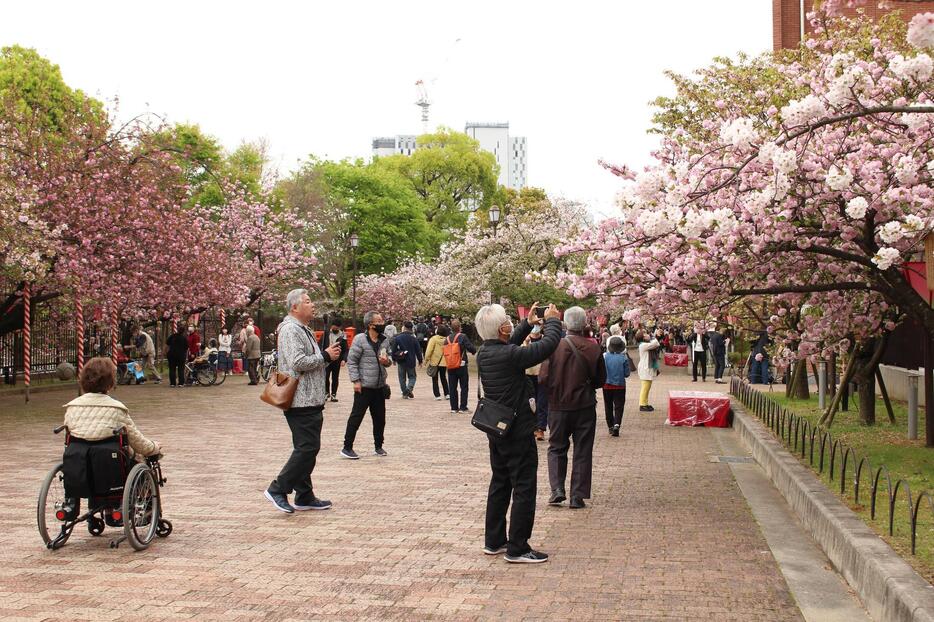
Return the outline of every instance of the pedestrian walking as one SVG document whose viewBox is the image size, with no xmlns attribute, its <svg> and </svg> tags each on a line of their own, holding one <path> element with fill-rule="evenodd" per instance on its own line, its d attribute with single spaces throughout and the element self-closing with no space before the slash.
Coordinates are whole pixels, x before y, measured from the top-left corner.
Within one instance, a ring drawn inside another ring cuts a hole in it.
<svg viewBox="0 0 934 622">
<path fill-rule="evenodd" d="M 606 369 L 606 381 L 603 387 L 603 397 L 606 422 L 611 436 L 618 437 L 620 432 L 623 417 L 626 393 L 626 380 L 630 375 L 629 357 L 625 350 L 624 342 L 621 336 L 611 336 L 607 343 L 607 351 L 603 356 Z"/>
<path fill-rule="evenodd" d="M 349 348 L 346 336 L 342 329 L 342 321 L 336 318 L 331 320 L 329 330 L 322 333 L 319 345 L 323 350 L 335 344 L 339 346 L 340 350 L 340 354 L 338 359 L 329 363 L 325 370 L 325 392 L 328 400 L 332 402 L 338 402 L 337 393 L 339 382 L 340 371 L 342 367 L 346 366 L 347 354 Z"/>
<path fill-rule="evenodd" d="M 584 508 L 586 499 L 591 498 L 592 470 L 592 457 L 596 420 L 596 391 L 606 383 L 606 369 L 599 344 L 583 335 L 586 328 L 586 312 L 580 307 L 571 307 L 564 312 L 564 319 L 568 334 L 559 344 L 554 353 L 542 367 L 539 380 L 547 386 L 549 406 L 548 421 L 549 434 L 548 467 L 551 490 L 549 505 L 558 506 L 567 498 L 565 484 L 567 478 L 568 454 L 573 441 L 573 458 L 569 504 L 572 509 Z"/>
<path fill-rule="evenodd" d="M 233 369 L 232 358 L 232 336 L 226 328 L 222 328 L 221 333 L 218 338 L 218 370 L 229 372 Z"/>
<path fill-rule="evenodd" d="M 423 357 L 421 347 L 413 332 L 413 323 L 405 320 L 401 333 L 396 336 L 393 344 L 392 357 L 396 363 L 398 372 L 398 377 L 403 399 L 414 399 L 413 391 L 417 380 L 416 366 L 421 367 L 423 363 Z"/>
<path fill-rule="evenodd" d="M 653 361 L 653 353 L 656 353 L 660 345 L 657 339 L 651 338 L 649 332 L 643 329 L 638 329 L 635 335 L 635 339 L 638 344 L 640 358 L 638 364 L 638 373 L 641 385 L 640 392 L 639 410 L 643 412 L 650 412 L 655 410 L 648 402 L 649 394 L 653 380 L 658 374 L 658 370 Z"/>
<path fill-rule="evenodd" d="M 163 380 L 155 364 L 156 347 L 150 334 L 139 327 L 135 327 L 133 333 L 134 343 L 142 360 L 142 370 L 144 374 L 148 371 L 152 376 L 156 384 L 160 384 Z"/>
<path fill-rule="evenodd" d="M 429 326 L 424 318 L 417 318 L 414 328 L 415 336 L 420 346 L 423 355 L 426 354 L 428 342 L 431 336 Z"/>
<path fill-rule="evenodd" d="M 434 397 L 436 401 L 449 400 L 449 388 L 448 384 L 446 362 L 443 353 L 443 344 L 446 337 L 450 334 L 450 330 L 447 326 L 441 325 L 436 328 L 435 334 L 429 340 L 426 348 L 425 357 L 425 362 L 428 372 L 432 379 L 432 388 Z M 439 391 L 439 382 L 444 393 Z"/>
<path fill-rule="evenodd" d="M 260 339 L 256 333 L 252 331 L 248 331 L 243 352 L 244 357 L 248 363 L 248 367 L 249 385 L 257 385 L 259 380 L 258 365 L 261 355 L 261 348 Z"/>
<path fill-rule="evenodd" d="M 484 553 L 490 555 L 505 554 L 505 561 L 513 563 L 542 563 L 548 560 L 548 554 L 532 549 L 529 543 L 534 524 L 537 481 L 538 453 L 533 434 L 535 427 L 531 384 L 526 375 L 526 370 L 539 364 L 551 355 L 560 341 L 561 327 L 559 311 L 551 304 L 545 312 L 542 338 L 521 348 L 538 319 L 537 303 L 532 305 L 528 318 L 513 329 L 512 323 L 502 306 L 494 304 L 482 307 L 475 316 L 475 324 L 483 342 L 477 357 L 477 362 L 484 399 L 513 408 L 516 415 L 511 428 L 503 438 L 488 433 L 491 473 L 486 509 Z M 512 504 L 507 531 L 506 515 Z"/>
<path fill-rule="evenodd" d="M 292 435 L 293 451 L 280 472 L 263 494 L 280 511 L 287 513 L 309 510 L 326 510 L 332 507 L 331 501 L 315 496 L 311 476 L 319 452 L 325 400 L 324 383 L 324 368 L 340 356 L 339 346 L 335 343 L 322 352 L 308 326 L 315 314 L 315 308 L 305 289 L 294 289 L 286 296 L 286 307 L 289 311 L 277 329 L 278 372 L 298 379 L 291 406 L 283 412 Z M 247 337 L 259 340 L 259 336 L 252 332 Z M 293 503 L 289 502 L 288 495 L 294 492 Z"/>
<path fill-rule="evenodd" d="M 709 346 L 713 357 L 714 365 L 714 382 L 721 385 L 724 381 L 722 379 L 725 369 L 727 348 L 729 344 L 729 340 L 726 328 L 722 328 L 718 331 L 712 331 L 709 336 Z"/>
<path fill-rule="evenodd" d="M 169 336 L 166 342 L 166 357 L 168 362 L 170 386 L 175 387 L 185 386 L 185 364 L 187 359 L 188 349 L 188 343 L 187 330 L 184 325 L 179 324 L 176 332 Z"/>
<path fill-rule="evenodd" d="M 696 382 L 698 374 L 698 367 L 700 367 L 702 381 L 706 383 L 707 354 L 709 350 L 709 339 L 703 327 L 697 327 L 688 340 L 689 349 L 692 353 L 692 382 Z"/>
<path fill-rule="evenodd" d="M 464 412 L 469 412 L 467 407 L 469 386 L 468 353 L 476 354 L 476 348 L 467 336 L 461 332 L 461 323 L 457 320 L 451 320 L 451 333 L 446 338 L 443 345 L 443 351 L 447 368 L 451 413 Z"/>
<path fill-rule="evenodd" d="M 340 453 L 342 457 L 355 460 L 360 458 L 353 448 L 356 434 L 368 409 L 372 420 L 376 456 L 385 457 L 388 453 L 383 449 L 385 425 L 385 404 L 390 392 L 387 382 L 387 367 L 392 365 L 385 343 L 386 339 L 384 335 L 386 326 L 380 313 L 370 310 L 364 316 L 365 332 L 355 336 L 348 353 L 347 364 L 349 377 L 354 386 L 354 401 L 345 432 L 344 445 Z"/>
</svg>

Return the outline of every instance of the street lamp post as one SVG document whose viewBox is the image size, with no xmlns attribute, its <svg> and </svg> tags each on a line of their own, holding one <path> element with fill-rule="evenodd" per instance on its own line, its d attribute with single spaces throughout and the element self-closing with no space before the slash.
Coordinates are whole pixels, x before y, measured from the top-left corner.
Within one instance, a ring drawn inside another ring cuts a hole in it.
<svg viewBox="0 0 934 622">
<path fill-rule="evenodd" d="M 493 237 L 496 238 L 498 224 L 500 220 L 501 212 L 499 206 L 494 205 L 489 208 L 489 220 L 493 228 Z M 493 285 L 491 281 L 490 300 L 490 304 L 494 304 L 494 298 Z"/>
<path fill-rule="evenodd" d="M 352 249 L 353 261 L 352 288 L 352 321 L 355 331 L 357 326 L 356 301 L 356 291 L 357 269 L 357 257 L 356 250 L 359 244 L 359 236 L 354 232 L 350 237 L 350 245 Z"/>
</svg>

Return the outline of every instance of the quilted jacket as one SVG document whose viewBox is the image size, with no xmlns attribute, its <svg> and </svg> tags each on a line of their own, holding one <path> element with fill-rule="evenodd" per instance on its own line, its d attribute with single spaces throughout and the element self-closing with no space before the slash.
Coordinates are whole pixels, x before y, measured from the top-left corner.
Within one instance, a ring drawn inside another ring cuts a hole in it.
<svg viewBox="0 0 934 622">
<path fill-rule="evenodd" d="M 132 420 L 125 405 L 106 394 L 94 393 L 86 393 L 64 405 L 66 409 L 64 422 L 72 436 L 90 441 L 101 440 L 113 436 L 113 430 L 122 426 L 126 428 L 128 441 L 133 451 L 140 455 L 147 456 L 161 453 L 161 448 L 158 443 L 145 437 Z"/>
</svg>

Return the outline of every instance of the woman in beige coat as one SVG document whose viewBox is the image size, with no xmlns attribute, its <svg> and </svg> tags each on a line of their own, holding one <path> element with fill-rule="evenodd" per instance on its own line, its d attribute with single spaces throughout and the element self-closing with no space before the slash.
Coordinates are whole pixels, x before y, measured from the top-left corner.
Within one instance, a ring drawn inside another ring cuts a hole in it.
<svg viewBox="0 0 934 622">
<path fill-rule="evenodd" d="M 432 384 L 433 392 L 436 401 L 449 400 L 449 391 L 447 377 L 446 361 L 443 355 L 443 346 L 445 339 L 450 333 L 449 327 L 441 326 L 436 329 L 436 334 L 430 338 L 427 344 L 424 357 L 426 366 L 436 366 L 438 370 L 436 374 L 432 377 Z M 442 398 L 439 388 L 439 378 L 442 386 L 444 394 Z"/>
<path fill-rule="evenodd" d="M 116 383 L 116 368 L 110 358 L 97 357 L 90 360 L 83 369 L 79 381 L 83 394 L 65 405 L 65 423 L 71 436 L 88 441 L 102 440 L 113 436 L 113 430 L 122 427 L 126 429 L 127 441 L 133 452 L 140 456 L 149 456 L 163 453 L 159 443 L 144 436 L 128 414 L 128 409 L 124 404 L 108 395 Z"/>
</svg>

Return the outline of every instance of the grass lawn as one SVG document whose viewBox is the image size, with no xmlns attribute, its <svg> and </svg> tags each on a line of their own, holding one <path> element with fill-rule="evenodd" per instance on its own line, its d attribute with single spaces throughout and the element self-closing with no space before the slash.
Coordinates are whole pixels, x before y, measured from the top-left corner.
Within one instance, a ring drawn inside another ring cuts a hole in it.
<svg viewBox="0 0 934 622">
<path fill-rule="evenodd" d="M 849 411 L 837 413 L 831 431 L 832 437 L 843 442 L 856 452 L 857 460 L 847 465 L 846 497 L 841 497 L 846 504 L 863 519 L 930 582 L 934 582 L 934 516 L 927 501 L 923 500 L 918 516 L 916 555 L 911 556 L 910 523 L 907 498 L 900 489 L 895 509 L 894 536 L 888 536 L 888 494 L 884 476 L 880 479 L 875 520 L 870 519 L 870 498 L 872 478 L 878 466 L 885 465 L 888 469 L 894 485 L 899 478 L 908 482 L 914 501 L 921 491 L 928 490 L 934 496 L 934 448 L 924 448 L 925 428 L 923 407 L 919 409 L 919 441 L 907 440 L 907 404 L 892 401 L 896 424 L 889 424 L 884 403 L 880 398 L 876 407 L 876 425 L 871 427 L 860 425 L 854 403 L 851 399 Z M 820 417 L 816 394 L 809 400 L 788 400 L 783 391 L 765 394 L 790 411 L 807 418 L 813 426 Z M 860 504 L 855 504 L 853 498 L 853 482 L 856 464 L 865 456 L 869 457 L 873 470 L 870 475 L 865 468 L 861 475 Z M 831 483 L 829 475 L 829 446 L 825 458 L 823 480 L 839 497 L 839 475 L 842 456 L 835 461 L 835 479 Z M 819 461 L 819 441 L 815 442 L 814 458 L 815 472 Z"/>
</svg>

